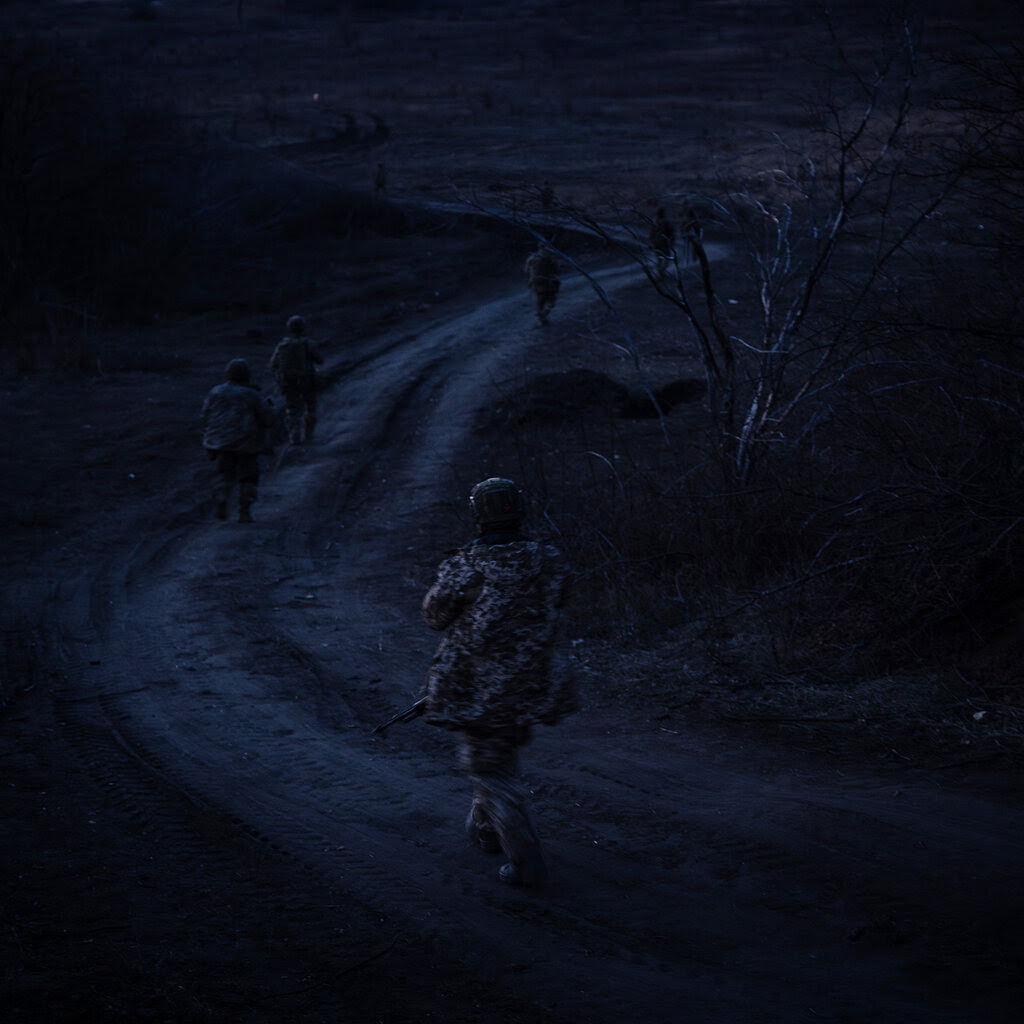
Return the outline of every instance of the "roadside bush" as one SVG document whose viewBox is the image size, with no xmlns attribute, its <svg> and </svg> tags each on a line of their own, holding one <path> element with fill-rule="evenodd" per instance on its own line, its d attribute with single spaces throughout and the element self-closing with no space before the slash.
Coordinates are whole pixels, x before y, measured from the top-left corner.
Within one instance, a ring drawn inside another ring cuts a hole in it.
<svg viewBox="0 0 1024 1024">
<path fill-rule="evenodd" d="M 1020 376 L 994 363 L 982 339 L 946 338 L 932 333 L 911 338 L 896 336 L 902 356 L 849 375 L 830 409 L 829 446 L 821 452 L 822 485 L 812 491 L 815 507 L 807 525 L 820 543 L 810 570 L 830 565 L 842 566 L 829 583 L 838 589 L 832 602 L 869 609 L 874 622 L 870 637 L 907 657 L 948 656 L 985 639 L 994 610 L 1019 595 L 1023 553 L 1019 538 L 1021 429 Z"/>
<path fill-rule="evenodd" d="M 679 312 L 686 346 L 701 353 L 709 411 L 700 438 L 689 438 L 685 454 L 616 429 L 595 450 L 606 458 L 605 480 L 585 458 L 558 460 L 539 437 L 521 436 L 522 460 L 551 504 L 550 519 L 577 563 L 587 612 L 616 630 L 664 629 L 680 612 L 714 626 L 755 608 L 776 661 L 789 665 L 867 662 L 874 668 L 919 661 L 949 666 L 987 643 L 1006 609 L 1019 606 L 1024 555 L 1020 536 L 1023 355 L 1019 325 L 1021 196 L 1019 187 L 1021 50 L 954 65 L 981 90 L 955 89 L 960 120 L 935 137 L 924 132 L 934 112 L 914 107 L 917 52 L 907 36 L 897 41 L 886 74 L 857 76 L 849 96 L 830 88 L 812 146 L 783 146 L 774 161 L 702 198 L 682 185 L 657 199 L 683 210 L 701 198 L 696 221 L 715 241 L 710 255 L 698 230 L 687 237 L 689 258 L 659 276 L 648 258 L 653 198 L 629 199 L 595 210 L 562 205 L 558 213 L 636 262 L 656 293 Z M 529 188 L 503 208 L 518 223 L 540 200 Z M 559 440 L 586 452 L 569 423 Z M 559 505 L 562 493 L 574 496 L 578 508 Z"/>
<path fill-rule="evenodd" d="M 760 646 L 781 670 L 872 671 L 922 664 L 956 665 L 987 646 L 1022 597 L 1024 550 L 1021 531 L 1024 377 L 1002 340 L 920 327 L 923 312 L 941 310 L 942 295 L 929 296 L 924 281 L 916 290 L 913 324 L 902 310 L 871 310 L 875 339 L 786 430 L 769 439 L 746 486 L 732 489 L 715 459 L 711 419 L 697 408 L 664 421 L 674 447 L 667 444 L 659 422 L 624 419 L 611 401 L 582 403 L 579 373 L 524 378 L 480 427 L 487 446 L 479 468 L 502 466 L 524 484 L 534 504 L 532 522 L 556 537 L 575 569 L 572 635 L 609 635 L 624 641 L 648 640 L 687 623 L 703 622 L 709 639 L 738 622 L 760 622 Z"/>
</svg>

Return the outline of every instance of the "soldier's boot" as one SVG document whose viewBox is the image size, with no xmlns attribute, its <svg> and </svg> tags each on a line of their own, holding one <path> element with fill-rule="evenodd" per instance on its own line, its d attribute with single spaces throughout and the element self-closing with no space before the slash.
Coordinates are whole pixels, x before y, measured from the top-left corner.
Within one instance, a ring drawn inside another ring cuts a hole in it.
<svg viewBox="0 0 1024 1024">
<path fill-rule="evenodd" d="M 499 871 L 499 879 L 506 884 L 513 886 L 536 887 L 543 887 L 547 881 L 547 869 L 540 851 L 536 849 L 520 859 L 516 859 L 503 864 Z"/>
<path fill-rule="evenodd" d="M 543 887 L 547 879 L 547 872 L 541 851 L 541 845 L 524 803 L 521 786 L 511 774 L 496 775 L 474 775 L 474 799 L 467 825 L 486 823 L 491 826 L 508 861 L 499 871 L 499 879 L 507 885 Z"/>
<path fill-rule="evenodd" d="M 478 802 L 474 801 L 466 821 L 466 831 L 471 841 L 487 854 L 502 852 L 501 842 L 497 832 L 488 819 L 484 810 Z"/>
<path fill-rule="evenodd" d="M 257 486 L 251 482 L 243 481 L 240 484 L 238 523 L 250 523 L 254 521 L 250 510 L 257 496 Z"/>
</svg>

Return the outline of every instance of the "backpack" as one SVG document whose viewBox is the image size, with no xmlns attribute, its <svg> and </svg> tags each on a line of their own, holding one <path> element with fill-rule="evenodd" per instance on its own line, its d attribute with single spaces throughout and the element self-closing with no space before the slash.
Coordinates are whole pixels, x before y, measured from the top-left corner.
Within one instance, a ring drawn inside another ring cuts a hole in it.
<svg viewBox="0 0 1024 1024">
<path fill-rule="evenodd" d="M 299 380 L 308 377 L 312 371 L 312 362 L 309 355 L 307 342 L 303 339 L 297 339 L 285 338 L 279 345 L 274 356 L 274 367 L 275 375 L 278 381 L 289 380 Z"/>
</svg>

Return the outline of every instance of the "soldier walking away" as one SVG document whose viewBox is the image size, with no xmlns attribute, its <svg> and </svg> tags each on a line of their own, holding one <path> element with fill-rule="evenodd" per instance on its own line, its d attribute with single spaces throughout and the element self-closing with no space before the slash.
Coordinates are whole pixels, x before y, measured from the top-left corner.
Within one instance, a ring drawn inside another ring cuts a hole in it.
<svg viewBox="0 0 1024 1024">
<path fill-rule="evenodd" d="M 528 280 L 528 288 L 535 293 L 536 313 L 540 325 L 545 325 L 555 304 L 561 283 L 559 276 L 560 268 L 552 250 L 546 243 L 540 243 L 535 251 L 527 259 L 524 267 Z"/>
<path fill-rule="evenodd" d="M 288 334 L 277 346 L 271 358 L 270 366 L 285 404 L 285 420 L 290 442 L 297 444 L 311 440 L 316 426 L 316 410 L 317 396 L 316 365 L 323 362 L 323 358 L 317 347 L 306 338 L 306 322 L 302 316 L 293 316 L 288 319 L 286 327 Z"/>
<path fill-rule="evenodd" d="M 671 264 L 675 259 L 675 228 L 669 220 L 664 207 L 658 207 L 649 231 L 649 244 L 654 256 L 656 274 L 660 280 L 665 277 Z"/>
<path fill-rule="evenodd" d="M 428 723 L 460 733 L 460 760 L 473 783 L 473 798 L 466 826 L 470 838 L 486 852 L 503 852 L 507 860 L 498 873 L 501 880 L 512 885 L 541 886 L 547 876 L 538 836 L 527 811 L 524 790 L 517 778 L 519 748 L 529 742 L 531 729 L 538 724 L 554 725 L 576 708 L 572 689 L 566 680 L 552 681 L 551 650 L 567 575 L 564 559 L 552 544 L 529 539 L 521 530 L 526 508 L 523 494 L 510 479 L 488 478 L 471 489 L 470 508 L 479 536 L 440 564 L 435 581 L 423 599 L 422 610 L 428 626 L 444 633 L 428 673 L 422 712 Z"/>
<path fill-rule="evenodd" d="M 385 163 L 377 163 L 373 179 L 375 195 L 382 196 L 387 193 L 387 169 Z"/>
<path fill-rule="evenodd" d="M 696 245 L 701 242 L 703 235 L 703 229 L 692 206 L 687 206 L 685 214 L 682 220 L 682 228 L 687 262 L 691 263 L 696 260 Z"/>
<path fill-rule="evenodd" d="M 218 479 L 216 491 L 216 518 L 227 519 L 229 502 L 235 483 L 239 491 L 239 523 L 252 522 L 251 507 L 258 495 L 259 473 L 259 455 L 267 451 L 267 432 L 275 421 L 272 406 L 250 382 L 250 368 L 245 359 L 233 359 L 226 368 L 226 381 L 210 390 L 202 408 L 203 444 L 215 466 Z"/>
</svg>

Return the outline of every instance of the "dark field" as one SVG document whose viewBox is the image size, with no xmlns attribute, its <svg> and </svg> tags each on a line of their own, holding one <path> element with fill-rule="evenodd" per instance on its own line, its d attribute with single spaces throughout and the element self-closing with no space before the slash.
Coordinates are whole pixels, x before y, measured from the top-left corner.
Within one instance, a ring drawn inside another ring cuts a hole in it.
<svg viewBox="0 0 1024 1024">
<path fill-rule="evenodd" d="M 965 627 L 940 604 L 960 577 L 940 558 L 918 595 L 914 656 L 853 658 L 895 613 L 878 592 L 874 617 L 838 599 L 826 617 L 765 600 L 784 589 L 769 552 L 740 586 L 738 531 L 687 510 L 718 508 L 696 485 L 712 451 L 705 367 L 693 332 L 615 240 L 660 202 L 731 195 L 764 171 L 795 169 L 819 100 L 842 83 L 822 16 L 810 6 L 779 3 L 202 3 L 1 3 L 3 151 L 0 178 L 7 280 L 2 284 L 3 677 L 0 681 L 0 1013 L 5 1021 L 318 1022 L 616 1022 L 1007 1024 L 1021 1020 L 1024 719 L 1015 561 L 963 559 L 988 625 Z M 373 727 L 415 699 L 435 643 L 418 610 L 437 561 L 470 530 L 464 497 L 475 480 L 495 473 L 528 483 L 537 532 L 556 534 L 576 568 L 557 661 L 578 683 L 581 711 L 525 748 L 523 769 L 553 878 L 544 893 L 508 889 L 461 831 L 469 794 L 448 735 L 415 722 L 374 737 Z M 288 316 L 300 311 L 325 351 L 316 441 L 267 456 L 253 525 L 214 522 L 197 411 L 231 357 L 247 357 L 267 395 L 276 397 L 267 363 Z M 1020 38 L 1021 19 L 1009 7 L 927 4 L 921 37 L 929 52 L 976 52 Z M 735 234 L 709 216 L 703 244 L 733 330 L 744 331 L 759 308 Z M 551 235 L 571 258 L 550 324 L 537 327 L 522 271 L 533 229 Z M 879 54 L 891 5 L 839 4 L 833 28 L 855 64 Z M 922 63 L 920 133 L 933 146 L 951 124 L 944 64 Z M 1018 301 L 978 264 L 970 279 L 949 276 L 993 313 Z M 979 229 L 967 200 L 926 229 L 951 242 Z M 934 422 L 908 426 L 922 462 L 956 445 Z M 1007 390 L 991 435 L 1002 448 L 1020 417 Z M 1018 221 L 1005 205 L 985 230 L 1012 239 Z M 907 291 L 935 292 L 933 267 L 918 263 Z M 579 211 L 599 211 L 605 239 L 580 224 Z M 956 519 L 948 543 L 976 543 Z M 877 589 L 898 592 L 899 567 Z"/>
</svg>

